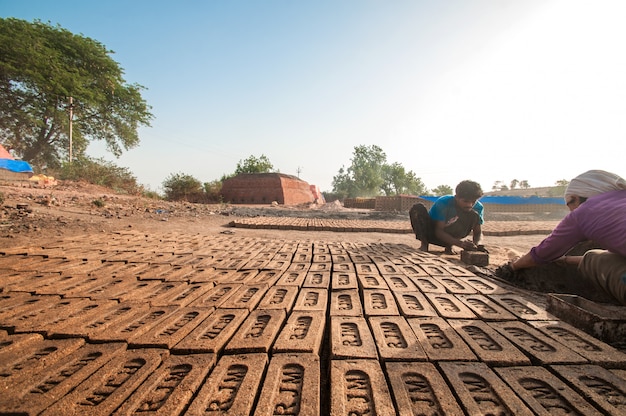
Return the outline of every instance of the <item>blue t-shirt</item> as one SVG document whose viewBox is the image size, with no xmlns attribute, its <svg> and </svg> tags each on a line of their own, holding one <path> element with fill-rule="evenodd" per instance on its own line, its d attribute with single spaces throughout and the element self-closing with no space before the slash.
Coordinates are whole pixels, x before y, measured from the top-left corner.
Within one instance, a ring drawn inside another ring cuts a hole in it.
<svg viewBox="0 0 626 416">
<path fill-rule="evenodd" d="M 457 220 L 457 213 L 454 195 L 446 195 L 437 199 L 429 211 L 429 214 L 432 219 L 436 221 L 443 221 L 447 226 Z M 480 224 L 484 223 L 483 213 L 484 207 L 478 200 L 472 208 L 478 215 Z"/>
</svg>

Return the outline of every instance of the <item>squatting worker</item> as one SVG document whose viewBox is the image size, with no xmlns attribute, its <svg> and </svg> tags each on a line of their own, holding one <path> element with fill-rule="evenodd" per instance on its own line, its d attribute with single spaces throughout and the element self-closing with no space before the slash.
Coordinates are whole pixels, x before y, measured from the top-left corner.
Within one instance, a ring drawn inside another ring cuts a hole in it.
<svg viewBox="0 0 626 416">
<path fill-rule="evenodd" d="M 455 195 L 446 195 L 437 199 L 429 211 L 420 203 L 415 204 L 409 211 L 411 225 L 417 239 L 421 241 L 421 251 L 428 251 L 429 243 L 444 247 L 447 254 L 453 254 L 452 246 L 457 246 L 467 250 L 475 250 L 482 237 L 482 225 L 484 221 L 483 214 L 484 206 L 477 200 L 484 195 L 481 186 L 474 181 L 466 180 L 459 183 L 455 190 Z M 464 240 L 470 233 L 472 233 L 472 241 Z"/>
<path fill-rule="evenodd" d="M 574 178 L 567 187 L 564 197 L 570 211 L 546 239 L 523 256 L 509 265 L 513 271 L 536 266 L 557 260 L 569 264 L 577 265 L 582 278 L 588 279 L 597 287 L 613 297 L 620 303 L 626 305 L 626 181 L 618 175 L 600 170 L 590 170 Z M 582 256 L 562 256 L 577 244 L 589 240 L 595 242 L 605 250 L 589 250 Z"/>
</svg>

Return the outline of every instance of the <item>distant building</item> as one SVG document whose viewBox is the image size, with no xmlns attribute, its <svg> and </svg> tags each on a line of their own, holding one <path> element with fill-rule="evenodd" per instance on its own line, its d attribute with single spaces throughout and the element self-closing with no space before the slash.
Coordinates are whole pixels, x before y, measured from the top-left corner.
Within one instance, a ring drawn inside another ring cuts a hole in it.
<svg viewBox="0 0 626 416">
<path fill-rule="evenodd" d="M 296 205 L 315 202 L 315 198 L 309 184 L 295 176 L 278 173 L 256 173 L 254 174 L 240 174 L 234 177 L 228 179 L 223 182 L 221 193 L 224 202 L 235 204 L 271 204 L 273 201 L 283 205 Z"/>
</svg>

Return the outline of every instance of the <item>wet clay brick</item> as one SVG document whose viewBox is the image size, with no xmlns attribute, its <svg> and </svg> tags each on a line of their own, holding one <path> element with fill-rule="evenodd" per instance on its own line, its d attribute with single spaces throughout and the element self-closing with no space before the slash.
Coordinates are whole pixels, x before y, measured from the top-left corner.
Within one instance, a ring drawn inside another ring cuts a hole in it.
<svg viewBox="0 0 626 416">
<path fill-rule="evenodd" d="M 239 284 L 226 284 L 220 283 L 194 300 L 190 305 L 194 307 L 218 308 L 223 303 L 239 289 L 243 285 Z"/>
<path fill-rule="evenodd" d="M 363 275 L 379 275 L 379 273 L 378 269 L 374 263 L 355 263 L 355 266 L 356 272 L 358 276 Z"/>
<path fill-rule="evenodd" d="M 474 265 L 484 267 L 489 265 L 489 254 L 484 252 L 476 251 L 472 251 L 462 250 L 460 257 L 461 261 L 465 263 L 470 265 Z"/>
<path fill-rule="evenodd" d="M 400 313 L 405 317 L 411 317 L 438 316 L 436 311 L 422 293 L 417 291 L 413 293 L 405 292 L 398 292 L 394 293 Z"/>
<path fill-rule="evenodd" d="M 422 293 L 446 293 L 446 289 L 440 282 L 433 278 L 429 276 L 409 276 L 409 277 Z"/>
<path fill-rule="evenodd" d="M 426 293 L 425 295 L 432 304 L 433 306 L 442 317 L 454 319 L 472 319 L 477 316 L 462 302 L 452 294 L 440 293 Z"/>
<path fill-rule="evenodd" d="M 186 407 L 191 401 L 194 394 L 199 388 L 209 371 L 214 367 L 216 359 L 214 354 L 195 354 L 182 356 L 168 356 L 163 363 L 123 404 L 113 415 L 121 415 L 148 413 L 152 415 L 160 415 L 165 416 L 183 414 Z"/>
<path fill-rule="evenodd" d="M 229 308 L 236 309 L 244 308 L 249 310 L 253 310 L 259 302 L 267 290 L 267 286 L 264 284 L 247 284 L 238 288 L 226 301 L 222 303 L 220 307 L 225 309 Z"/>
<path fill-rule="evenodd" d="M 105 331 L 99 332 L 90 336 L 90 340 L 95 342 L 128 341 L 133 337 L 137 337 L 151 329 L 155 325 L 173 313 L 178 307 L 152 307 L 147 310 L 139 312 L 123 320 L 113 324 Z"/>
<path fill-rule="evenodd" d="M 303 284 L 303 287 L 308 288 L 313 288 L 328 289 L 330 286 L 331 272 L 327 271 L 320 272 L 310 271 L 306 274 Z"/>
<path fill-rule="evenodd" d="M 439 361 L 444 360 L 449 361 L 453 360 L 462 361 L 475 361 L 478 359 L 463 340 L 445 320 L 440 318 L 423 317 L 425 318 L 409 318 L 407 320 L 425 351 L 430 360 Z"/>
<path fill-rule="evenodd" d="M 228 274 L 228 277 L 220 280 L 221 283 L 229 284 L 230 283 L 248 283 L 252 281 L 258 274 L 258 270 L 237 270 L 230 274 Z"/>
<path fill-rule="evenodd" d="M 332 360 L 330 367 L 330 372 L 332 388 L 330 394 L 331 407 L 330 416 L 349 415 L 394 415 L 395 411 L 387 384 L 382 370 L 379 363 L 374 360 Z"/>
<path fill-rule="evenodd" d="M 532 327 L 522 322 L 516 321 L 509 321 L 505 322 L 493 322 L 489 324 L 508 339 L 515 345 L 531 357 L 534 363 L 547 364 L 587 363 L 587 360 L 570 349 Z"/>
<path fill-rule="evenodd" d="M 302 288 L 296 300 L 293 310 L 298 310 L 311 311 L 313 310 L 326 311 L 328 302 L 328 290 L 324 289 L 308 288 Z"/>
<path fill-rule="evenodd" d="M 84 345 L 84 340 L 80 339 L 68 339 L 66 340 L 43 340 L 26 344 L 19 350 L 13 349 L 0 354 L 0 374 L 2 374 L 0 381 L 0 391 L 4 391 L 35 372 L 39 372 L 58 361 L 64 359 L 66 356 Z"/>
<path fill-rule="evenodd" d="M 379 316 L 398 315 L 399 313 L 392 292 L 388 290 L 365 289 L 367 290 L 363 290 L 363 300 L 364 312 L 366 316 Z"/>
<path fill-rule="evenodd" d="M 493 373 L 485 363 L 451 363 L 445 362 L 439 364 L 442 370 L 459 399 L 459 403 L 468 415 L 519 415 L 530 416 L 534 413 L 520 400 L 512 389 Z"/>
<path fill-rule="evenodd" d="M 379 271 L 383 276 L 386 275 L 397 275 L 402 273 L 397 265 L 387 261 L 382 261 L 384 262 L 377 262 L 375 263 Z"/>
<path fill-rule="evenodd" d="M 362 316 L 363 314 L 359 292 L 355 289 L 350 290 L 339 290 L 331 292 L 330 315 L 333 316 Z"/>
<path fill-rule="evenodd" d="M 486 363 L 491 366 L 496 365 L 530 365 L 531 363 L 527 356 L 516 348 L 513 344 L 484 322 L 477 320 L 449 320 L 448 322 L 467 343 L 481 361 Z"/>
<path fill-rule="evenodd" d="M 558 373 L 560 377 L 565 379 L 580 394 L 601 409 L 607 414 L 614 415 L 621 415 L 626 414 L 626 379 L 619 377 L 612 372 L 599 366 L 591 365 L 577 365 L 575 366 L 552 366 L 552 369 Z"/>
<path fill-rule="evenodd" d="M 495 370 L 501 378 L 505 380 L 526 404 L 530 408 L 538 415 L 552 415 L 556 409 L 563 414 L 580 414 L 592 416 L 599 416 L 603 414 L 599 412 L 572 389 L 543 367 L 529 367 L 518 367 L 496 368 Z"/>
<path fill-rule="evenodd" d="M 37 295 L 28 295 L 15 302 L 7 302 L 0 313 L 0 326 L 6 329 L 10 329 L 14 327 L 16 317 L 22 316 L 30 313 L 30 311 L 36 311 L 56 304 L 62 299 L 58 296 L 51 296 L 47 295 L 43 296 Z"/>
<path fill-rule="evenodd" d="M 376 359 L 378 358 L 376 346 L 372 335 L 365 318 L 359 317 L 331 317 L 331 347 L 331 357 L 335 359 L 344 358 L 353 358 Z"/>
<path fill-rule="evenodd" d="M 186 282 L 164 282 L 155 287 L 150 293 L 144 295 L 143 299 L 149 302 L 151 306 L 179 306 L 181 307 L 188 306 L 197 299 L 213 288 L 212 283 L 194 283 L 190 284 Z M 176 285 L 170 288 L 168 285 Z"/>
<path fill-rule="evenodd" d="M 257 309 L 281 309 L 288 313 L 292 308 L 299 291 L 298 286 L 271 286 L 264 295 L 257 307 Z"/>
<path fill-rule="evenodd" d="M 625 354 L 572 326 L 560 321 L 533 321 L 529 324 L 565 345 L 569 348 L 590 361 L 590 363 L 600 364 L 610 368 L 626 368 L 626 354 Z"/>
<path fill-rule="evenodd" d="M 86 344 L 53 365 L 40 372 L 30 372 L 18 385 L 12 385 L 10 389 L 3 391 L 3 398 L 0 402 L 0 413 L 13 413 L 36 414 L 44 410 L 69 392 L 107 362 L 126 349 L 126 345 L 122 343 L 109 343 L 105 344 Z"/>
<path fill-rule="evenodd" d="M 413 264 L 408 264 L 406 265 L 401 265 L 398 267 L 401 272 L 408 277 L 426 277 L 430 276 L 426 273 L 427 272 L 417 265 Z"/>
<path fill-rule="evenodd" d="M 250 415 L 253 408 L 255 398 L 267 365 L 267 354 L 244 354 L 224 356 L 219 360 L 215 368 L 201 388 L 185 414 L 189 416 L 215 414 L 229 416 Z"/>
<path fill-rule="evenodd" d="M 331 290 L 358 289 L 358 283 L 356 273 L 333 272 L 331 276 Z"/>
<path fill-rule="evenodd" d="M 200 324 L 212 311 L 212 309 L 186 307 L 184 308 L 179 308 L 173 313 L 146 332 L 130 338 L 128 342 L 130 347 L 157 347 L 169 349 L 175 345 Z"/>
<path fill-rule="evenodd" d="M 77 298 L 70 298 L 66 299 L 58 299 L 55 303 L 36 304 L 34 308 L 30 308 L 22 313 L 17 314 L 3 319 L 3 328 L 10 329 L 17 333 L 23 332 L 38 331 L 44 332 L 45 324 L 60 316 L 68 316 L 74 310 L 85 306 L 92 302 L 87 299 Z"/>
<path fill-rule="evenodd" d="M 494 294 L 489 296 L 505 308 L 521 319 L 529 321 L 532 320 L 555 320 L 556 318 L 537 305 L 517 295 L 507 294 Z"/>
<path fill-rule="evenodd" d="M 473 311 L 480 319 L 489 321 L 508 320 L 515 320 L 516 318 L 512 313 L 502 307 L 491 299 L 483 295 L 475 294 L 471 294 L 469 295 L 457 295 L 458 300 L 459 299 Z"/>
<path fill-rule="evenodd" d="M 89 301 L 89 303 L 79 305 L 64 315 L 57 315 L 53 321 L 48 321 L 45 325 L 45 331 L 49 337 L 56 337 L 58 330 L 82 322 L 86 317 L 90 317 L 96 315 L 100 312 L 106 311 L 118 304 L 116 301 L 110 300 L 100 300 L 96 301 Z M 61 334 L 60 337 L 64 337 L 66 336 Z"/>
<path fill-rule="evenodd" d="M 281 270 L 262 270 L 252 279 L 248 282 L 254 284 L 261 283 L 265 284 L 269 287 L 273 286 L 276 282 L 282 275 L 285 272 Z"/>
<path fill-rule="evenodd" d="M 496 283 L 484 278 L 473 276 L 465 279 L 464 278 L 465 282 L 475 288 L 479 293 L 484 294 L 502 294 L 508 291 Z"/>
<path fill-rule="evenodd" d="M 139 350 L 129 350 L 121 353 L 102 367 L 72 391 L 42 413 L 42 415 L 109 415 L 123 403 L 137 387 L 161 365 L 161 360 L 168 355 L 166 351 L 155 349 L 141 349 Z"/>
<path fill-rule="evenodd" d="M 310 353 L 319 355 L 325 330 L 326 317 L 324 311 L 293 311 L 287 320 L 285 325 L 280 332 L 272 349 L 273 353 Z"/>
<path fill-rule="evenodd" d="M 176 353 L 221 353 L 225 345 L 232 336 L 238 329 L 250 312 L 246 309 L 217 309 L 203 321 L 177 344 L 171 350 Z"/>
<path fill-rule="evenodd" d="M 42 335 L 34 333 L 16 334 L 9 335 L 6 331 L 0 331 L 0 354 L 18 349 L 23 348 L 26 344 L 36 342 L 41 342 L 43 339 Z"/>
<path fill-rule="evenodd" d="M 277 285 L 284 286 L 296 286 L 300 287 L 303 285 L 306 275 L 308 271 L 302 270 L 304 271 L 290 271 L 288 270 L 283 273 L 276 283 Z"/>
<path fill-rule="evenodd" d="M 341 263 L 333 263 L 332 268 L 332 272 L 337 273 L 356 273 L 356 268 L 353 263 L 347 263 L 343 262 Z"/>
<path fill-rule="evenodd" d="M 403 275 L 383 275 L 383 277 L 392 292 L 410 292 L 414 293 L 418 291 L 418 290 L 414 283 L 407 276 Z"/>
<path fill-rule="evenodd" d="M 420 264 L 420 265 L 428 275 L 435 277 L 447 276 L 451 273 L 441 265 L 435 264 L 427 264 L 423 263 L 425 264 Z"/>
<path fill-rule="evenodd" d="M 294 415 L 305 416 L 316 416 L 321 414 L 320 407 L 320 359 L 314 354 L 278 354 L 273 356 L 269 364 L 266 376 L 261 391 L 260 397 L 254 413 L 255 416 Z"/>
<path fill-rule="evenodd" d="M 408 362 L 386 362 L 385 367 L 392 393 L 396 402 L 399 416 L 428 415 L 463 415 L 462 411 L 444 380 L 432 363 Z"/>
<path fill-rule="evenodd" d="M 376 273 L 374 274 L 357 274 L 357 279 L 359 283 L 360 288 L 364 290 L 368 289 L 389 290 L 389 288 L 382 276 Z"/>
<path fill-rule="evenodd" d="M 269 352 L 272 345 L 286 318 L 286 313 L 282 310 L 254 310 L 249 315 L 225 347 L 225 354 L 262 352 L 265 353 Z"/>
<path fill-rule="evenodd" d="M 432 277 L 443 285 L 448 293 L 457 294 L 473 294 L 477 292 L 472 286 L 468 284 L 462 279 L 457 277 L 451 276 L 441 276 L 437 277 Z"/>
<path fill-rule="evenodd" d="M 385 361 L 426 361 L 426 355 L 412 330 L 405 319 L 399 316 L 386 316 L 384 317 L 371 317 L 368 319 L 378 350 L 380 358 Z"/>
</svg>

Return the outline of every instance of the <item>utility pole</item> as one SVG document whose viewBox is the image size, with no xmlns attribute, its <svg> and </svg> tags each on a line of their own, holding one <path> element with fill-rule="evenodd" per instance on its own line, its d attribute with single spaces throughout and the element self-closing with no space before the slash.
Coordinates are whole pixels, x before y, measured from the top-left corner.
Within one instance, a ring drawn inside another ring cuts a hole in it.
<svg viewBox="0 0 626 416">
<path fill-rule="evenodd" d="M 71 165 L 72 161 L 72 137 L 73 109 L 73 97 L 69 97 L 69 162 Z"/>
<path fill-rule="evenodd" d="M 299 167 L 297 167 L 296 173 L 297 171 L 298 178 L 300 178 L 300 174 L 302 171 L 303 170 Z"/>
</svg>

